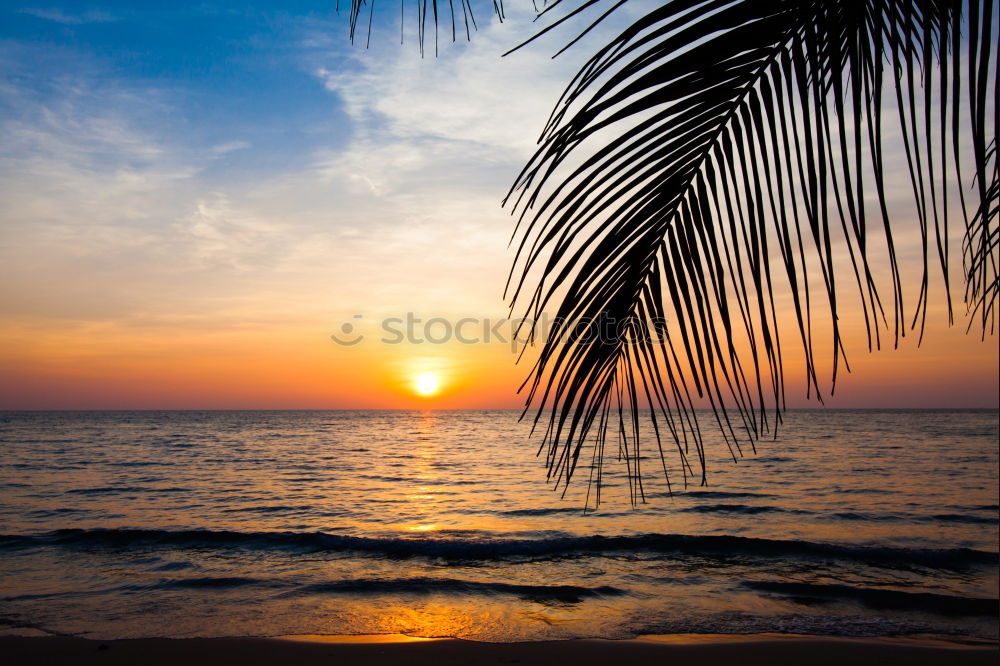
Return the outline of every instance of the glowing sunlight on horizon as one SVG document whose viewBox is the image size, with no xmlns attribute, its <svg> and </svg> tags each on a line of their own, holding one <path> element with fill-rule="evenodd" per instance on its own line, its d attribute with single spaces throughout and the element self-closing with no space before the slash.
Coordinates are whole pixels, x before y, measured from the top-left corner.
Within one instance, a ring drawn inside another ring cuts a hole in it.
<svg viewBox="0 0 1000 666">
<path fill-rule="evenodd" d="M 419 374 L 414 378 L 413 387 L 414 391 L 419 395 L 423 397 L 431 397 L 439 393 L 441 388 L 441 379 L 438 374 L 431 372 L 424 372 Z"/>
</svg>

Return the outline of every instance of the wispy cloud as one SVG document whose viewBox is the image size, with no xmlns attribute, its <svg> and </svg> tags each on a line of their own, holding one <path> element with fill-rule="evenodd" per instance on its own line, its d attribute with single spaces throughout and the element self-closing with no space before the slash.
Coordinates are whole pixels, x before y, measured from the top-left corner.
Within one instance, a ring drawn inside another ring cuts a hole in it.
<svg viewBox="0 0 1000 666">
<path fill-rule="evenodd" d="M 42 19 L 56 22 L 67 25 L 79 25 L 91 23 L 111 22 L 119 20 L 119 18 L 101 10 L 89 10 L 79 13 L 69 13 L 57 8 L 28 8 L 20 10 L 20 13 L 30 15 Z"/>
<path fill-rule="evenodd" d="M 339 53 L 313 70 L 325 87 L 341 97 L 349 113 L 357 122 L 361 140 L 393 142 L 433 138 L 458 143 L 457 150 L 477 150 L 482 161 L 502 160 L 517 163 L 530 156 L 536 139 L 562 87 L 580 64 L 571 57 L 552 61 L 545 49 L 525 50 L 503 59 L 499 55 L 518 39 L 519 31 L 511 23 L 493 23 L 482 28 L 471 43 L 452 46 L 438 58 L 421 59 L 405 47 L 363 53 L 347 60 Z"/>
<path fill-rule="evenodd" d="M 0 120 L 0 216 L 4 224 L 4 242 L 0 247 L 0 275 L 4 284 L 23 286 L 0 291 L 6 316 L 123 323 L 138 319 L 201 316 L 225 320 L 268 312 L 277 320 L 329 308 L 370 312 L 416 307 L 431 312 L 493 313 L 504 310 L 500 295 L 509 257 L 505 246 L 513 223 L 498 204 L 516 170 L 532 149 L 532 134 L 542 125 L 562 81 L 576 65 L 568 60 L 552 63 L 542 48 L 502 60 L 499 55 L 518 38 L 508 24 L 484 24 L 472 43 L 423 62 L 412 49 L 395 47 L 363 52 L 339 43 L 328 48 L 300 47 L 303 65 L 349 110 L 352 132 L 347 142 L 332 148 L 319 144 L 296 164 L 273 169 L 254 141 L 197 131 L 176 119 L 184 95 L 121 78 L 96 60 L 80 73 L 69 68 L 42 91 L 20 84 L 29 77 L 10 78 L 0 92 L 8 114 Z M 254 165 L 254 171 L 237 175 L 228 165 Z M 10 54 L 29 62 L 31 51 Z"/>
<path fill-rule="evenodd" d="M 246 141 L 229 141 L 211 147 L 210 152 L 216 156 L 222 156 L 232 152 L 246 149 L 251 147 L 250 143 Z"/>
<path fill-rule="evenodd" d="M 214 192 L 208 197 L 198 199 L 193 212 L 185 216 L 174 225 L 175 232 L 171 244 L 182 250 L 181 257 L 187 255 L 197 267 L 219 268 L 224 267 L 241 271 L 254 270 L 270 264 L 281 254 L 275 245 L 284 240 L 281 236 L 281 228 L 266 218 L 255 217 L 235 209 L 225 193 Z"/>
</svg>

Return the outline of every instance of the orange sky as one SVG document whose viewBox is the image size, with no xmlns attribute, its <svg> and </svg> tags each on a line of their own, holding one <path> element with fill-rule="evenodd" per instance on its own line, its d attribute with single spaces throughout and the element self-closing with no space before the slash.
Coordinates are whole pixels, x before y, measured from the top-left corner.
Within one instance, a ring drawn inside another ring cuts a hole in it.
<svg viewBox="0 0 1000 666">
<path fill-rule="evenodd" d="M 2 340 L 0 404 L 9 409 L 390 408 L 479 408 L 520 406 L 515 390 L 529 366 L 516 366 L 508 346 L 501 344 L 382 344 L 372 335 L 352 348 L 334 345 L 319 320 L 314 327 L 226 332 L 190 332 L 181 328 L 156 332 L 102 330 L 68 335 L 57 332 L 11 335 L 9 329 Z M 933 326 L 919 350 L 911 337 L 897 350 L 884 350 L 870 355 L 857 344 L 850 352 L 853 372 L 840 378 L 837 395 L 825 403 L 833 407 L 908 407 L 949 406 L 988 407 L 997 405 L 998 354 L 993 339 L 982 342 L 956 328 Z M 804 398 L 797 356 L 792 348 L 787 355 L 789 401 L 793 407 L 811 405 Z M 418 396 L 412 385 L 417 375 L 430 371 L 441 378 L 441 392 L 430 398 Z"/>
</svg>

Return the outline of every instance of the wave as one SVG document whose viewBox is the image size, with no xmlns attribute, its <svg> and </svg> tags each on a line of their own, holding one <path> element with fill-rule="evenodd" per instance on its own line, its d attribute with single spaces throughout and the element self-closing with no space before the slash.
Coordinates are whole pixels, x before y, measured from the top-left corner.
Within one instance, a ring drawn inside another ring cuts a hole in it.
<svg viewBox="0 0 1000 666">
<path fill-rule="evenodd" d="M 750 498 L 773 497 L 773 495 L 769 494 L 753 492 L 706 491 L 699 490 L 695 491 L 689 491 L 681 493 L 675 493 L 676 495 L 700 499 L 719 499 L 742 498 Z"/>
<path fill-rule="evenodd" d="M 394 559 L 420 557 L 462 561 L 485 561 L 507 559 L 540 559 L 628 554 L 647 554 L 666 557 L 720 558 L 729 562 L 764 559 L 853 561 L 885 567 L 922 566 L 961 570 L 973 566 L 997 566 L 999 553 L 966 548 L 930 549 L 839 544 L 796 540 L 781 540 L 722 535 L 645 534 L 621 536 L 563 536 L 529 539 L 421 538 L 387 538 L 341 535 L 318 532 L 251 532 L 200 530 L 108 529 L 63 529 L 34 535 L 0 535 L 0 549 L 27 549 L 44 547 L 125 549 L 138 548 L 201 548 L 319 552 L 343 552 Z"/>
<path fill-rule="evenodd" d="M 1000 518 L 995 516 L 989 517 L 972 516 L 961 514 L 939 514 L 928 517 L 931 521 L 950 522 L 976 524 L 996 524 L 1000 523 Z"/>
<path fill-rule="evenodd" d="M 369 578 L 347 579 L 301 585 L 287 580 L 237 576 L 205 576 L 197 577 L 161 579 L 153 582 L 98 589 L 49 592 L 1 597 L 0 601 L 8 603 L 12 602 L 71 597 L 87 597 L 121 593 L 149 592 L 159 590 L 227 590 L 246 587 L 269 588 L 289 588 L 279 596 L 286 597 L 329 595 L 377 596 L 392 595 L 425 596 L 435 594 L 478 596 L 505 595 L 540 603 L 579 603 L 586 599 L 629 595 L 629 591 L 606 585 L 591 587 L 575 585 L 538 585 L 466 580 L 450 578 L 420 577 L 408 578 Z"/>
<path fill-rule="evenodd" d="M 498 511 L 497 515 L 517 517 L 524 516 L 541 516 L 561 514 L 583 514 L 583 508 L 557 507 L 552 508 L 543 508 L 521 509 Z"/>
<path fill-rule="evenodd" d="M 260 506 L 254 506 L 225 509 L 222 510 L 223 513 L 274 513 L 304 511 L 313 511 L 314 507 L 310 505 L 264 505 Z"/>
<path fill-rule="evenodd" d="M 875 637 L 918 635 L 949 635 L 967 638 L 970 634 L 966 631 L 938 623 L 930 623 L 915 616 L 905 616 L 894 614 L 881 617 L 875 614 L 857 615 L 847 615 L 818 612 L 814 608 L 805 613 L 759 614 L 733 610 L 713 613 L 683 615 L 674 617 L 644 619 L 629 628 L 632 635 L 655 634 L 759 634 L 766 633 L 799 634 L 808 636 Z"/>
<path fill-rule="evenodd" d="M 742 585 L 754 590 L 777 593 L 789 597 L 793 600 L 807 605 L 845 601 L 851 601 L 876 610 L 903 610 L 929 612 L 940 615 L 953 616 L 990 616 L 997 617 L 1000 613 L 1000 599 L 969 597 L 922 592 L 908 592 L 878 588 L 868 588 L 839 584 L 825 584 L 775 581 L 744 581 Z"/>
<path fill-rule="evenodd" d="M 352 579 L 306 585 L 290 593 L 295 595 L 328 594 L 396 594 L 423 595 L 438 593 L 477 595 L 511 595 L 528 601 L 547 602 L 578 603 L 586 598 L 621 596 L 629 592 L 612 586 L 587 587 L 572 585 L 536 585 L 473 581 L 445 578 L 416 577 L 392 579 Z"/>
<path fill-rule="evenodd" d="M 676 510 L 679 513 L 729 513 L 747 515 L 753 515 L 763 513 L 813 514 L 816 512 L 806 510 L 794 509 L 765 505 L 723 504 L 708 504 L 704 505 L 696 505 Z"/>
<path fill-rule="evenodd" d="M 267 585 L 269 581 L 251 577 L 230 576 L 232 577 L 205 577 L 170 579 L 147 585 L 129 585 L 118 588 L 122 591 L 146 591 L 152 589 L 229 589 L 237 587 Z"/>
<path fill-rule="evenodd" d="M 64 492 L 69 494 L 98 495 L 124 493 L 187 493 L 191 492 L 191 488 L 179 487 L 132 486 L 110 486 L 106 487 L 98 487 L 71 489 Z"/>
<path fill-rule="evenodd" d="M 880 513 L 838 512 L 823 516 L 827 520 L 842 521 L 878 522 L 886 521 L 891 522 L 940 523 L 987 524 L 999 524 L 1000 520 L 996 517 L 986 517 L 963 514 L 944 514 L 922 515 L 908 514 Z"/>
</svg>

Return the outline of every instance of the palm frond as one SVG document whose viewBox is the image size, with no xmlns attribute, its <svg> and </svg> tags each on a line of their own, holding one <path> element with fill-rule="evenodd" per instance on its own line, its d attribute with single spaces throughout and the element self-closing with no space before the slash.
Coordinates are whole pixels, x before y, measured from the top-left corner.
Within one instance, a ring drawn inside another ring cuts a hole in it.
<svg viewBox="0 0 1000 666">
<path fill-rule="evenodd" d="M 437 56 L 440 34 L 442 28 L 450 37 L 450 41 L 456 41 L 459 34 L 464 33 L 466 40 L 471 39 L 472 33 L 478 29 L 473 0 L 448 0 L 446 5 L 438 0 L 415 0 L 411 3 L 417 43 L 423 56 L 429 32 L 433 34 L 434 51 Z M 349 30 L 349 38 L 353 44 L 358 33 L 358 24 L 366 25 L 366 46 L 370 45 L 375 13 L 376 0 L 352 0 L 348 14 Z M 399 28 L 400 44 L 404 41 L 406 21 L 406 0 L 399 0 Z M 490 0 L 492 12 L 501 22 L 505 17 L 503 0 Z M 336 4 L 336 11 L 340 13 L 340 4 L 338 0 Z M 476 4 L 481 4 L 483 0 L 476 0 Z"/>
<path fill-rule="evenodd" d="M 845 293 L 861 305 L 870 350 L 924 329 L 932 272 L 940 272 L 950 312 L 949 226 L 957 211 L 965 226 L 966 303 L 985 331 L 993 328 L 997 290 L 998 233 L 996 148 L 996 7 L 992 1 L 902 0 L 669 0 L 640 18 L 590 58 L 564 92 L 542 134 L 539 150 L 519 175 L 505 203 L 518 213 L 517 252 L 507 294 L 534 321 L 551 308 L 557 316 L 526 383 L 526 409 L 534 408 L 552 480 L 566 488 L 584 456 L 599 503 L 603 460 L 614 453 L 626 461 L 633 501 L 643 500 L 641 434 L 650 427 L 666 474 L 665 445 L 676 450 L 682 479 L 706 481 L 705 435 L 696 408 L 707 406 L 733 458 L 779 424 L 785 400 L 785 337 L 803 352 L 806 391 L 819 399 L 833 388 L 845 357 L 841 322 Z M 896 163 L 905 164 L 914 206 L 912 216 L 897 216 L 886 175 Z M 909 278 L 893 236 L 915 227 L 921 238 L 919 275 Z M 816 355 L 824 348 L 833 367 L 828 390 Z M 904 304 L 904 283 L 917 287 L 915 303 Z M 614 332 L 596 339 L 580 321 Z M 650 336 L 646 321 L 669 322 Z M 790 328 L 781 322 L 784 309 L 794 312 Z M 609 433 L 617 433 L 617 446 L 607 449 Z"/>
<path fill-rule="evenodd" d="M 989 165 L 984 173 L 992 173 L 992 182 L 986 189 L 983 200 L 966 230 L 964 245 L 966 288 L 965 299 L 973 315 L 969 324 L 970 329 L 974 323 L 981 322 L 983 336 L 993 333 L 1000 282 L 998 275 L 998 255 L 1000 251 L 1000 179 L 997 174 L 996 143 L 995 139 L 986 155 Z"/>
</svg>

